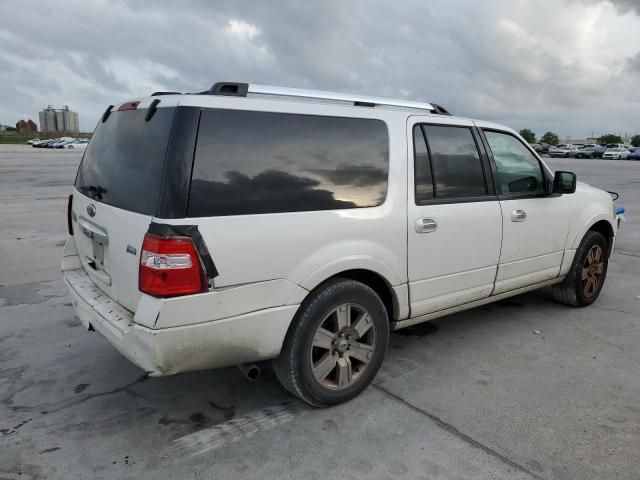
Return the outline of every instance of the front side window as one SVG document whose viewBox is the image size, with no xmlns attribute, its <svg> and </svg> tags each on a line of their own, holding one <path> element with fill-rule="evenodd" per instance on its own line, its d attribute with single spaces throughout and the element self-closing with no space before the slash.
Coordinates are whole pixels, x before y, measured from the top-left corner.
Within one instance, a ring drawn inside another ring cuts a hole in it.
<svg viewBox="0 0 640 480">
<path fill-rule="evenodd" d="M 202 111 L 195 155 L 188 208 L 188 217 L 217 216 L 342 209 L 382 205 L 386 196 L 389 165 L 389 142 L 386 124 L 380 120 L 247 111 L 208 109 Z"/>
<path fill-rule="evenodd" d="M 491 131 L 485 131 L 485 136 L 488 142 L 495 161 L 501 193 L 507 195 L 540 194 L 545 193 L 545 184 L 540 162 L 516 137 L 506 133 Z"/>
<path fill-rule="evenodd" d="M 423 125 L 422 128 L 425 135 L 431 163 L 434 187 L 434 197 L 444 199 L 485 196 L 487 191 L 481 159 L 471 129 L 467 127 Z"/>
</svg>

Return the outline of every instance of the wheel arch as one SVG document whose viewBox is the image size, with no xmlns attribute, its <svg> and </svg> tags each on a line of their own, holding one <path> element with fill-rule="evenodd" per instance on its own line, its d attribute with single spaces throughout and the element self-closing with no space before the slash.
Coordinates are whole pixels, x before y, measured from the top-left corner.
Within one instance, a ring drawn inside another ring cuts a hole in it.
<svg viewBox="0 0 640 480">
<path fill-rule="evenodd" d="M 567 243 L 567 249 L 577 249 L 580 243 L 588 231 L 596 231 L 603 234 L 607 240 L 610 254 L 613 247 L 616 230 L 611 220 L 612 212 L 604 212 L 602 208 L 597 208 L 593 206 L 588 206 L 576 220 L 573 224 L 573 228 L 570 227 L 570 232 L 569 236 L 572 240 Z"/>
<path fill-rule="evenodd" d="M 590 226 L 584 233 L 590 231 L 594 231 L 602 234 L 607 241 L 608 256 L 612 253 L 613 246 L 613 242 L 615 235 L 615 231 L 613 225 L 608 221 L 603 219 L 597 221 Z"/>
<path fill-rule="evenodd" d="M 307 281 L 304 286 L 309 292 L 305 297 L 305 299 L 312 295 L 318 287 L 326 282 L 336 278 L 346 278 L 360 282 L 369 287 L 380 297 L 388 311 L 390 323 L 404 317 L 404 313 L 408 308 L 408 299 L 403 298 L 402 292 L 406 291 L 406 288 L 394 288 L 389 280 L 381 273 L 368 268 L 348 268 L 320 278 L 316 276 L 312 284 Z M 397 290 L 401 291 L 400 295 Z"/>
</svg>

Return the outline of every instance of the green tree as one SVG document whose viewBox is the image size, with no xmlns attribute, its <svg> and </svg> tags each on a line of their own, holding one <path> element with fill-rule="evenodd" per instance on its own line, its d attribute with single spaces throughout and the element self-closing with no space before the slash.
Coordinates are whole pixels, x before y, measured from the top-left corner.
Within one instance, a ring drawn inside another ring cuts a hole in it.
<svg viewBox="0 0 640 480">
<path fill-rule="evenodd" d="M 541 137 L 540 141 L 547 144 L 552 145 L 558 145 L 559 141 L 559 139 L 558 135 L 552 132 L 548 131 Z"/>
<path fill-rule="evenodd" d="M 536 136 L 534 132 L 529 129 L 526 128 L 519 131 L 520 135 L 529 143 L 535 143 L 536 139 Z"/>
<path fill-rule="evenodd" d="M 634 135 L 631 139 L 630 144 L 635 147 L 640 147 L 640 135 Z"/>
<path fill-rule="evenodd" d="M 623 143 L 622 138 L 618 135 L 613 134 L 609 133 L 598 138 L 598 142 L 601 144 L 618 143 Z"/>
</svg>

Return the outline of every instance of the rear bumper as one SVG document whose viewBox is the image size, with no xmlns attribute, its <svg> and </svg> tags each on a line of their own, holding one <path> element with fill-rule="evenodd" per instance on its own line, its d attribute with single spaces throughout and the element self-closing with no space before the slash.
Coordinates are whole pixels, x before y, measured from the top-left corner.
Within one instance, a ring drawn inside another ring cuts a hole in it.
<svg viewBox="0 0 640 480">
<path fill-rule="evenodd" d="M 149 328 L 135 322 L 134 314 L 117 303 L 99 289 L 81 267 L 72 264 L 65 270 L 63 261 L 63 278 L 81 322 L 87 327 L 91 326 L 102 335 L 124 356 L 143 370 L 153 376 L 168 375 L 181 372 L 229 366 L 270 359 L 278 356 L 289 325 L 298 305 L 293 305 L 266 309 L 242 315 L 190 325 L 157 329 Z"/>
</svg>

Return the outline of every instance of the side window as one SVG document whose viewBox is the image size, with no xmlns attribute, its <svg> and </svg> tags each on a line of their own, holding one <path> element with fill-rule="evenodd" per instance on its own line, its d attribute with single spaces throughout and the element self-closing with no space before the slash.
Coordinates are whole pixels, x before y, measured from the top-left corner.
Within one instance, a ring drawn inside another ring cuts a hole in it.
<svg viewBox="0 0 640 480">
<path fill-rule="evenodd" d="M 415 200 L 417 204 L 433 198 L 433 182 L 431 169 L 428 152 L 425 139 L 420 125 L 415 125 L 413 130 L 414 146 L 414 168 L 415 190 Z"/>
<path fill-rule="evenodd" d="M 453 198 L 475 197 L 487 194 L 487 189 L 481 160 L 476 143 L 469 127 L 422 125 L 426 137 L 431 163 L 434 185 L 434 197 L 446 199 Z"/>
<path fill-rule="evenodd" d="M 206 109 L 202 111 L 195 154 L 187 216 L 217 216 L 342 209 L 377 206 L 384 202 L 387 190 L 389 163 L 389 142 L 386 124 L 380 120 L 231 110 Z"/>
<path fill-rule="evenodd" d="M 540 162 L 518 139 L 510 134 L 492 131 L 485 131 L 484 133 L 494 157 L 498 176 L 498 180 L 502 194 L 510 195 L 525 194 L 540 194 L 545 192 L 545 183 Z"/>
</svg>

